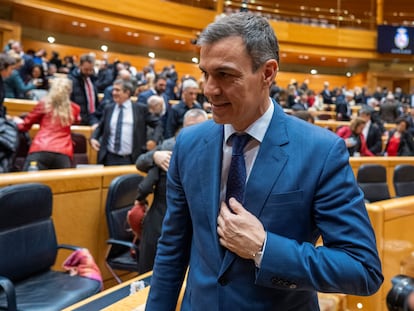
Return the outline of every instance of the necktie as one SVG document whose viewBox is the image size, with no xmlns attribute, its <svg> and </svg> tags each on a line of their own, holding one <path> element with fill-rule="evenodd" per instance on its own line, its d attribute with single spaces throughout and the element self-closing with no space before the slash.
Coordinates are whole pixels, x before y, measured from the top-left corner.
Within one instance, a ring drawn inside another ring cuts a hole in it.
<svg viewBox="0 0 414 311">
<path fill-rule="evenodd" d="M 120 150 L 122 129 L 123 111 L 123 105 L 119 106 L 119 112 L 117 121 L 116 126 L 115 136 L 114 149 L 115 153 L 118 153 Z"/>
<path fill-rule="evenodd" d="M 245 133 L 241 134 L 233 134 L 231 138 L 232 140 L 232 157 L 230 165 L 227 183 L 226 198 L 227 205 L 230 197 L 234 197 L 238 202 L 243 203 L 244 199 L 246 176 L 247 176 L 243 151 L 247 143 L 250 139 L 250 135 Z"/>
<path fill-rule="evenodd" d="M 86 77 L 85 80 L 85 84 L 86 88 L 88 105 L 89 113 L 94 113 L 95 111 L 95 100 L 92 82 L 91 81 L 89 77 Z"/>
</svg>

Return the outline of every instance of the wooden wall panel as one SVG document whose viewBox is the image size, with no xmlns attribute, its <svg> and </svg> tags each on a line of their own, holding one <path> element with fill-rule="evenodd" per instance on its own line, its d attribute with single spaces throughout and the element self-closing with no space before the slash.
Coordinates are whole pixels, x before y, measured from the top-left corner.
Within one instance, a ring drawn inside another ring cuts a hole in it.
<svg viewBox="0 0 414 311">
<path fill-rule="evenodd" d="M 4 46 L 5 47 L 8 42 L 13 39 L 14 40 L 21 37 L 21 27 L 19 24 L 8 21 L 2 20 L 0 20 L 0 41 L 2 51 Z"/>
</svg>

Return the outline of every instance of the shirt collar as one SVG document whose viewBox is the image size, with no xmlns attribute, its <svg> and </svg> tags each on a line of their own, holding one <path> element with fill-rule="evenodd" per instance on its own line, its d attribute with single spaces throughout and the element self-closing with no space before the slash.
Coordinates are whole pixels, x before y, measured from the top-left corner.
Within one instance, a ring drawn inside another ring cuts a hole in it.
<svg viewBox="0 0 414 311">
<path fill-rule="evenodd" d="M 266 112 L 246 129 L 245 132 L 261 143 L 263 140 L 264 136 L 271 121 L 274 110 L 274 105 L 273 101 L 269 98 L 270 104 Z M 229 137 L 236 131 L 231 124 L 224 124 L 224 141 L 227 142 Z"/>
<path fill-rule="evenodd" d="M 120 106 L 123 106 L 123 108 L 127 108 L 128 110 L 130 108 L 132 104 L 130 99 L 128 99 L 120 105 L 117 104 L 117 107 L 120 108 Z"/>
</svg>

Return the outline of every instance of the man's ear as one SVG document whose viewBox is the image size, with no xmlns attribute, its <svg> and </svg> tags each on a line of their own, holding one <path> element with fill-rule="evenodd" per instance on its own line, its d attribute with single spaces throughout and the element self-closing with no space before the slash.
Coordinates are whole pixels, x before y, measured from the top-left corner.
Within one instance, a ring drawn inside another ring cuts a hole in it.
<svg viewBox="0 0 414 311">
<path fill-rule="evenodd" d="M 277 74 L 278 68 L 278 64 L 276 60 L 275 59 L 271 59 L 267 61 L 266 61 L 263 67 L 263 76 L 264 84 L 266 87 L 270 87 L 275 78 Z"/>
</svg>

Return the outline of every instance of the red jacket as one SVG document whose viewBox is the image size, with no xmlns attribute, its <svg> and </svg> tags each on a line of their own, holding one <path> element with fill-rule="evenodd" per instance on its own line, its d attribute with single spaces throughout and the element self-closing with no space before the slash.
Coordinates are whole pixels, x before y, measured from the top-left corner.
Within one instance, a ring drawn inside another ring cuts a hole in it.
<svg viewBox="0 0 414 311">
<path fill-rule="evenodd" d="M 361 156 L 375 156 L 368 148 L 364 137 L 362 133 L 359 136 L 359 137 L 361 144 L 360 149 L 359 151 Z M 336 132 L 338 136 L 342 137 L 344 139 L 351 137 L 352 133 L 352 132 L 349 126 L 344 126 L 340 128 L 339 128 L 337 132 Z M 359 150 L 354 150 L 357 151 Z"/>
<path fill-rule="evenodd" d="M 24 122 L 18 125 L 19 131 L 25 132 L 30 130 L 33 124 L 40 124 L 40 129 L 33 139 L 28 154 L 42 151 L 53 152 L 68 155 L 72 160 L 73 156 L 73 145 L 71 135 L 71 130 L 70 125 L 66 126 L 61 125 L 52 121 L 52 112 L 45 113 L 44 105 L 44 101 L 40 101 L 29 114 L 24 118 Z M 72 113 L 75 123 L 80 121 L 80 108 L 76 103 L 71 102 Z"/>
</svg>

